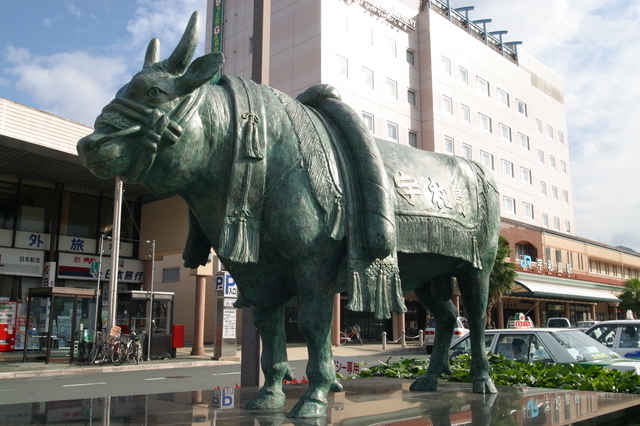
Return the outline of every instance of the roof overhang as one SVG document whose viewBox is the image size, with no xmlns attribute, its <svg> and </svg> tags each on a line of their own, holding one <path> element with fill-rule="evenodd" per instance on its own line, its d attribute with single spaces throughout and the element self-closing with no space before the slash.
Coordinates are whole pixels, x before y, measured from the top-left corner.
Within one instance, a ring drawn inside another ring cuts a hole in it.
<svg viewBox="0 0 640 426">
<path fill-rule="evenodd" d="M 595 303 L 618 303 L 622 301 L 619 298 L 610 292 L 594 289 L 576 286 L 546 283 L 517 279 L 516 284 L 512 290 L 508 295 L 514 297 L 533 298 L 559 300 L 566 300 L 581 301 Z"/>
</svg>

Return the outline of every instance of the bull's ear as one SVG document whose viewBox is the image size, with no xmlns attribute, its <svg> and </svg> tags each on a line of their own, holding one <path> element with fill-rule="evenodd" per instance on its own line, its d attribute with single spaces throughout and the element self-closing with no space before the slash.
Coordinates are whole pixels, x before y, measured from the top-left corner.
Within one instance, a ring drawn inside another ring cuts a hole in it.
<svg viewBox="0 0 640 426">
<path fill-rule="evenodd" d="M 210 81 L 214 84 L 220 77 L 220 73 L 224 60 L 224 55 L 219 52 L 213 52 L 198 58 L 192 62 L 183 75 L 176 79 L 176 84 L 179 94 L 183 95 L 191 92 L 200 86 Z"/>
</svg>

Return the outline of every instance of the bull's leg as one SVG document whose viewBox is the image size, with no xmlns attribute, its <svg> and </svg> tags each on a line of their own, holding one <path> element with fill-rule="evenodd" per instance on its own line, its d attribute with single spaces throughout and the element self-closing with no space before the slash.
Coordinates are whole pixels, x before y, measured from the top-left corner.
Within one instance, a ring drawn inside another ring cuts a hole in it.
<svg viewBox="0 0 640 426">
<path fill-rule="evenodd" d="M 332 356 L 330 336 L 333 306 L 333 295 L 329 288 L 328 281 L 321 278 L 326 276 L 323 268 L 319 264 L 313 263 L 307 265 L 298 277 L 300 281 L 298 326 L 307 341 L 308 357 L 306 372 L 309 383 L 309 388 L 290 412 L 289 417 L 299 418 L 304 417 L 321 417 L 325 415 L 327 404 L 327 395 L 329 391 L 341 391 L 342 387 L 336 378 L 335 368 Z"/>
<path fill-rule="evenodd" d="M 264 308 L 252 307 L 254 322 L 260 333 L 262 344 L 261 365 L 265 381 L 257 396 L 247 404 L 246 409 L 272 409 L 282 407 L 285 401 L 285 395 L 282 389 L 283 379 L 292 380 L 293 376 L 287 361 L 286 342 L 284 326 L 284 308 Z"/>
<path fill-rule="evenodd" d="M 432 353 L 427 371 L 411 385 L 410 389 L 417 391 L 433 391 L 437 390 L 437 381 L 439 376 L 443 373 L 450 373 L 449 362 L 449 349 L 458 312 L 454 304 L 450 301 L 453 291 L 450 277 L 440 277 L 442 278 L 432 280 L 430 284 L 424 285 L 415 289 L 415 293 L 420 301 L 431 313 L 434 317 L 436 322 L 436 334 Z"/>
<path fill-rule="evenodd" d="M 491 268 L 487 267 L 480 271 L 470 267 L 458 276 L 458 283 L 465 309 L 468 313 L 468 320 L 470 329 L 471 351 L 471 364 L 470 375 L 474 376 L 473 383 L 473 392 L 478 393 L 497 393 L 497 390 L 491 378 L 484 340 L 484 334 L 486 323 L 486 313 L 489 285 L 489 277 L 491 272 Z M 484 265 L 493 265 L 489 262 L 485 262 Z"/>
</svg>

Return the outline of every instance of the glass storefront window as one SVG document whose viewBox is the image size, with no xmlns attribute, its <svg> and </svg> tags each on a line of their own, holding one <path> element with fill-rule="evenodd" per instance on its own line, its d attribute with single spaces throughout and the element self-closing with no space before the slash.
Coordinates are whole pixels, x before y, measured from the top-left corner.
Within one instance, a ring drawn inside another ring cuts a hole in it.
<svg viewBox="0 0 640 426">
<path fill-rule="evenodd" d="M 20 231 L 33 232 L 49 234 L 52 232 L 52 219 L 54 211 L 55 201 L 55 189 L 37 187 L 26 185 L 21 185 L 19 193 L 19 202 L 17 228 Z"/>
<path fill-rule="evenodd" d="M 131 214 L 135 214 L 136 208 L 136 203 L 128 199 L 125 204 L 124 199 L 123 202 L 121 220 L 121 229 L 120 238 L 126 240 L 131 240 L 135 238 L 134 229 L 135 231 L 135 221 Z M 102 200 L 99 232 L 104 232 L 106 231 L 107 235 L 111 235 L 113 224 L 113 199 L 105 199 Z"/>
<path fill-rule="evenodd" d="M 0 182 L 0 229 L 13 229 L 15 218 L 15 213 L 17 201 L 17 183 Z"/>
<path fill-rule="evenodd" d="M 89 195 L 66 192 L 63 195 L 60 234 L 63 235 L 84 238 L 97 238 L 98 232 L 98 219 L 100 202 L 99 197 Z"/>
</svg>

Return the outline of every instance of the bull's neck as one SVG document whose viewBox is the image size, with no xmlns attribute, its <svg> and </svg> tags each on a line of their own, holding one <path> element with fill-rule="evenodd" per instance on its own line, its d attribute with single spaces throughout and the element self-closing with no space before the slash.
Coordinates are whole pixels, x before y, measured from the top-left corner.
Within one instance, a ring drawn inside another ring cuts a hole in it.
<svg viewBox="0 0 640 426">
<path fill-rule="evenodd" d="M 179 195 L 185 199 L 190 209 L 202 220 L 212 219 L 211 225 L 224 215 L 224 202 L 220 202 L 225 197 L 228 190 L 228 178 L 234 143 L 234 134 L 231 101 L 228 91 L 222 86 L 213 85 L 202 88 L 208 92 L 198 114 L 202 124 L 202 133 L 201 140 L 208 148 L 208 159 L 204 159 L 199 167 L 199 171 L 192 176 L 189 184 L 182 188 Z"/>
</svg>

